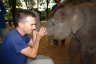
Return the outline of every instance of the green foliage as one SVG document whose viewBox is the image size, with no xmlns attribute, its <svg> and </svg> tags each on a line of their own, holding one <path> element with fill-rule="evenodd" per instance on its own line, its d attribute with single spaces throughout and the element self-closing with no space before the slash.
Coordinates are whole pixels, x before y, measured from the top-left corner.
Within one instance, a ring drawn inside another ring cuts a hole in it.
<svg viewBox="0 0 96 64">
<path fill-rule="evenodd" d="M 9 20 L 12 19 L 12 14 L 10 10 L 9 1 L 10 0 L 3 0 L 4 5 L 6 10 L 5 19 L 5 20 Z M 16 7 L 20 8 L 19 7 L 23 5 L 21 4 L 20 0 L 16 0 Z"/>
<path fill-rule="evenodd" d="M 40 11 L 40 20 L 45 20 L 46 18 L 46 12 L 44 11 Z"/>
<path fill-rule="evenodd" d="M 40 11 L 40 20 L 46 20 L 47 18 L 47 9 L 43 10 L 45 11 Z M 48 8 L 48 14 L 50 12 L 50 8 Z"/>
<path fill-rule="evenodd" d="M 6 10 L 5 18 L 6 20 L 11 20 L 12 19 L 12 14 L 10 10 L 10 6 L 9 6 L 9 0 L 3 0 L 4 5 Z M 47 18 L 47 15 L 50 12 L 50 9 L 47 10 L 46 8 L 44 11 L 40 11 L 39 15 L 40 15 L 40 18 L 41 20 L 45 20 Z M 33 7 L 36 3 L 35 3 L 35 0 L 24 0 L 25 3 L 26 3 L 27 9 L 33 9 Z M 21 6 L 22 6 L 22 4 L 20 0 L 16 0 L 16 8 L 17 8 L 17 10 L 20 9 Z M 38 0 L 38 4 L 37 5 L 40 5 L 40 3 L 43 5 L 44 3 L 43 3 L 45 0 Z M 47 0 L 46 0 L 46 3 L 45 4 L 47 4 Z M 51 0 L 48 0 L 48 1 L 51 1 Z M 11 0 L 10 0 L 11 1 Z M 14 0 L 13 0 L 14 1 Z"/>
<path fill-rule="evenodd" d="M 9 0 L 3 0 L 4 5 L 6 10 L 5 19 L 5 20 L 9 20 L 12 19 L 12 14 L 10 10 Z M 36 3 L 32 0 L 24 0 L 25 2 L 26 4 L 27 2 L 27 6 L 30 8 L 34 8 L 33 7 L 35 4 Z M 20 0 L 16 0 L 16 8 L 19 8 L 23 5 L 22 4 Z M 13 0 L 13 1 L 14 1 L 15 0 Z"/>
<path fill-rule="evenodd" d="M 8 2 L 9 4 L 8 0 L 3 0 L 4 5 L 6 10 L 5 19 L 8 20 L 9 20 L 12 14 L 11 14 L 9 5 Z"/>
<path fill-rule="evenodd" d="M 33 0 L 24 0 L 27 7 L 27 9 L 33 9 L 34 4 L 35 6 L 35 1 Z"/>
</svg>

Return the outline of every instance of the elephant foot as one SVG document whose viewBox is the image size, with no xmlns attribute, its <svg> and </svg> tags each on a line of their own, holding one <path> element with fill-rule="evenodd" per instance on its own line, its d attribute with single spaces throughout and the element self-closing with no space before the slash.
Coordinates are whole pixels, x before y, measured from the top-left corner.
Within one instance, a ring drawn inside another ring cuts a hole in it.
<svg viewBox="0 0 96 64">
<path fill-rule="evenodd" d="M 66 64 L 75 64 L 75 62 L 73 61 L 67 60 L 63 63 Z"/>
<path fill-rule="evenodd" d="M 55 48 L 56 47 L 58 46 L 58 40 L 56 39 L 55 38 L 53 42 Z"/>
</svg>

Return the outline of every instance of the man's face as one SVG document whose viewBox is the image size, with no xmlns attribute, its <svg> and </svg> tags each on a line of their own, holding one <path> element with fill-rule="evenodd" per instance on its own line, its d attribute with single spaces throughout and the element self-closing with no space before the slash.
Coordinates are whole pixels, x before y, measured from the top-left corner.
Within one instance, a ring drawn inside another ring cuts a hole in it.
<svg viewBox="0 0 96 64">
<path fill-rule="evenodd" d="M 32 33 L 35 28 L 36 30 L 36 19 L 33 17 L 29 16 L 23 20 L 25 21 L 23 24 L 22 30 L 26 33 L 24 34 L 31 34 Z"/>
</svg>

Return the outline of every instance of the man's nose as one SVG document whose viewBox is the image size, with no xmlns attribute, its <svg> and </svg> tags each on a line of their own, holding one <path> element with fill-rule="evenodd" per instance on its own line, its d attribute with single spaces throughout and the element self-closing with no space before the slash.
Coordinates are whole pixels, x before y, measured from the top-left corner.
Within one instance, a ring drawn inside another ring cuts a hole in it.
<svg viewBox="0 0 96 64">
<path fill-rule="evenodd" d="M 31 26 L 34 28 L 32 29 L 36 29 L 36 26 L 35 25 Z"/>
</svg>

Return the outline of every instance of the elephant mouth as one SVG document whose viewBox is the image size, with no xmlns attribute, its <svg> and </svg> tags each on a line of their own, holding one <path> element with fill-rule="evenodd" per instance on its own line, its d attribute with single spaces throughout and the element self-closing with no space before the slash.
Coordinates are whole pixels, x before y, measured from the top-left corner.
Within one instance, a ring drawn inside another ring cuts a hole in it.
<svg viewBox="0 0 96 64">
<path fill-rule="evenodd" d="M 53 27 L 47 27 L 46 29 L 47 31 L 47 35 L 52 35 L 53 33 Z"/>
</svg>

